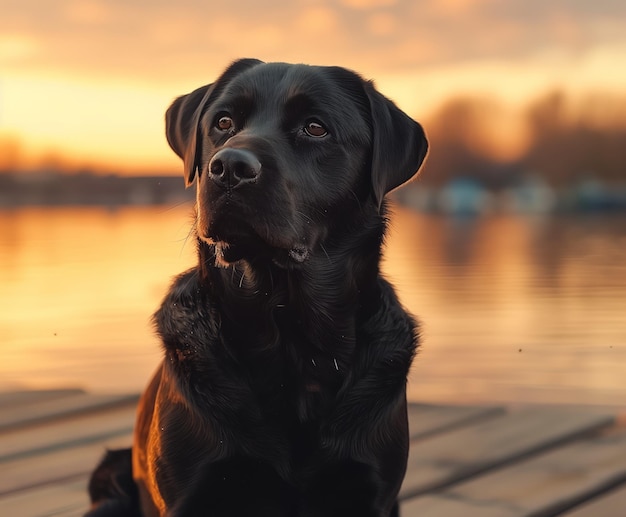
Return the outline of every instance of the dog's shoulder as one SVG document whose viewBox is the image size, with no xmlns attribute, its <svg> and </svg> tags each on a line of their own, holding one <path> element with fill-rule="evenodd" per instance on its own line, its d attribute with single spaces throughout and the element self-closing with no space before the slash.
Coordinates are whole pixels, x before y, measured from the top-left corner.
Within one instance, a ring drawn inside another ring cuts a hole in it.
<svg viewBox="0 0 626 517">
<path fill-rule="evenodd" d="M 408 369 L 417 349 L 419 342 L 419 322 L 409 313 L 405 309 L 398 298 L 393 286 L 384 278 L 378 277 L 379 294 L 376 301 L 376 308 L 372 313 L 370 317 L 363 321 L 358 330 L 360 337 L 359 341 L 365 344 L 361 349 L 363 358 L 366 362 L 395 361 Z"/>
<path fill-rule="evenodd" d="M 192 268 L 176 277 L 165 296 L 161 305 L 153 316 L 153 322 L 158 334 L 161 338 L 166 349 L 176 349 L 178 354 L 190 352 L 186 348 L 192 348 L 194 343 L 206 343 L 216 338 L 219 332 L 219 324 L 212 308 L 209 291 L 202 287 L 198 268 Z"/>
</svg>

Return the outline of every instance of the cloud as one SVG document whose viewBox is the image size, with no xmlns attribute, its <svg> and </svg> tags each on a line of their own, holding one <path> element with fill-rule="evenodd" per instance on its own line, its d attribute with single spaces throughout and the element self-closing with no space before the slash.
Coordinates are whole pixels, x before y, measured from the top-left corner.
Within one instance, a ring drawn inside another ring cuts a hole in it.
<svg viewBox="0 0 626 517">
<path fill-rule="evenodd" d="M 320 40 L 327 39 L 332 36 L 338 25 L 338 18 L 334 10 L 325 6 L 317 6 L 304 9 L 296 18 L 295 25 L 297 31 L 301 30 L 314 36 L 318 36 Z M 309 43 L 314 46 L 317 42 L 314 40 Z"/>
<path fill-rule="evenodd" d="M 231 60 L 244 55 L 273 60 L 342 64 L 374 71 L 400 71 L 452 62 L 478 61 L 488 59 L 526 59 L 546 49 L 577 53 L 596 45 L 626 41 L 626 3 L 614 0 L 545 2 L 537 0 L 498 2 L 491 0 L 432 0 L 421 2 L 406 0 L 331 0 L 316 2 L 297 0 L 290 2 L 242 0 L 226 5 L 198 0 L 180 0 L 176 2 L 137 0 L 128 3 L 124 0 L 47 2 L 40 0 L 11 0 L 5 3 L 0 21 L 0 34 L 15 34 L 22 41 L 1 47 L 0 66 L 49 69 L 72 74 L 134 76 L 152 79 L 197 77 L 202 69 L 210 76 Z"/>
<path fill-rule="evenodd" d="M 111 8 L 103 3 L 91 0 L 74 0 L 63 5 L 65 15 L 67 20 L 78 24 L 93 25 L 100 25 L 112 19 L 113 12 Z"/>
<path fill-rule="evenodd" d="M 619 48 L 626 43 L 626 3 L 621 0 L 557 0 L 550 2 L 535 0 L 423 0 L 294 0 L 290 2 L 245 0 L 225 5 L 221 2 L 201 0 L 180 0 L 175 3 L 164 0 L 61 0 L 57 3 L 38 0 L 5 0 L 0 25 L 0 74 L 29 73 L 97 79 L 115 78 L 163 84 L 193 85 L 212 78 L 232 60 L 244 56 L 271 60 L 345 65 L 371 77 L 392 74 L 412 74 L 443 66 L 498 61 L 529 65 L 547 55 L 559 56 L 565 61 L 578 59 L 595 48 L 610 46 Z"/>
<path fill-rule="evenodd" d="M 383 7 L 387 7 L 395 5 L 397 2 L 397 0 L 341 0 L 341 5 L 354 9 L 367 10 Z"/>
<path fill-rule="evenodd" d="M 393 15 L 384 12 L 382 13 L 375 13 L 368 17 L 367 24 L 368 29 L 371 34 L 376 37 L 385 37 L 393 34 L 397 27 L 397 21 Z"/>
<path fill-rule="evenodd" d="M 5 33 L 0 35 L 0 63 L 23 62 L 32 58 L 36 55 L 39 50 L 39 45 L 36 39 L 31 36 L 20 34 Z"/>
</svg>

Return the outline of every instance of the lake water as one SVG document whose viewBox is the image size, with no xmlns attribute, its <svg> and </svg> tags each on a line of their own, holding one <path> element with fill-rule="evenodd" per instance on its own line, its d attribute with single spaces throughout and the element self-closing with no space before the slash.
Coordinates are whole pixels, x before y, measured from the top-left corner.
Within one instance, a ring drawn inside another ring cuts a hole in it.
<svg viewBox="0 0 626 517">
<path fill-rule="evenodd" d="M 450 402 L 575 403 L 626 407 L 626 217 L 529 218 L 496 215 L 467 221 L 417 213 L 396 206 L 384 264 L 385 273 L 397 287 L 404 305 L 423 322 L 423 344 L 410 377 L 409 392 L 413 400 Z M 0 389 L 80 386 L 88 390 L 114 392 L 142 390 L 160 358 L 160 348 L 148 321 L 173 276 L 193 264 L 193 240 L 186 240 L 190 223 L 190 206 L 171 207 L 133 207 L 111 211 L 99 208 L 29 208 L 0 212 Z"/>
</svg>

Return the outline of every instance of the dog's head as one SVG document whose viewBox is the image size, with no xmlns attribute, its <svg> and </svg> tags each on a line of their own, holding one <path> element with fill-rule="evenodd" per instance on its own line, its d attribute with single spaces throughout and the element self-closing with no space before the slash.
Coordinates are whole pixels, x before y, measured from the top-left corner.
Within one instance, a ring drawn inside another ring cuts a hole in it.
<svg viewBox="0 0 626 517">
<path fill-rule="evenodd" d="M 197 232 L 200 239 L 215 246 L 218 261 L 224 264 L 261 255 L 271 257 L 276 263 L 285 265 L 304 262 L 328 235 L 337 218 L 350 217 L 349 205 L 379 213 L 385 194 L 414 177 L 424 159 L 428 146 L 422 128 L 376 90 L 372 83 L 343 68 L 267 63 L 245 58 L 233 63 L 215 82 L 176 99 L 166 113 L 166 133 L 169 144 L 183 160 L 186 185 L 190 185 L 197 175 Z"/>
</svg>

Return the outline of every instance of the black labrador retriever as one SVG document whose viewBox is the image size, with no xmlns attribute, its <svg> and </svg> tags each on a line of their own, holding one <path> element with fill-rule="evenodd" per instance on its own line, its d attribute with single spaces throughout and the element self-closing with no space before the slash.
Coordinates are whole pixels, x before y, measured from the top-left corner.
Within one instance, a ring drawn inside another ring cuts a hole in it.
<svg viewBox="0 0 626 517">
<path fill-rule="evenodd" d="M 416 174 L 428 149 L 423 129 L 355 73 L 342 68 L 266 63 L 246 58 L 234 63 L 213 83 L 175 100 L 166 115 L 168 143 L 183 160 L 187 186 L 197 177 L 196 223 L 198 265 L 176 278 L 154 319 L 166 356 L 140 401 L 133 450 L 110 451 L 91 477 L 92 516 L 259 517 L 387 517 L 398 513 L 397 496 L 405 473 L 408 449 L 405 381 L 417 346 L 416 322 L 403 310 L 390 284 L 380 276 L 379 265 L 387 217 L 384 195 Z"/>
</svg>

